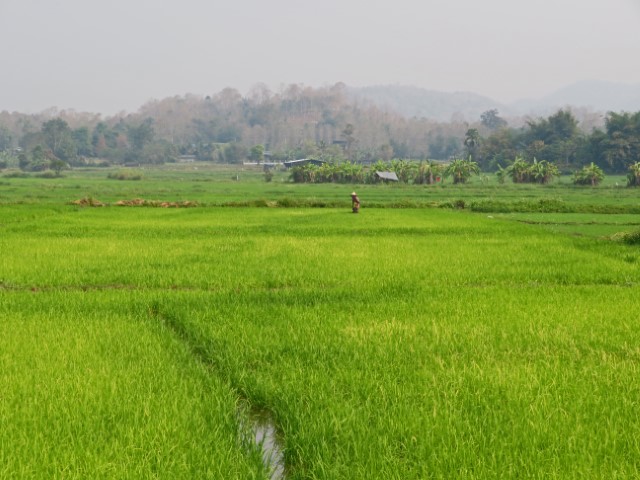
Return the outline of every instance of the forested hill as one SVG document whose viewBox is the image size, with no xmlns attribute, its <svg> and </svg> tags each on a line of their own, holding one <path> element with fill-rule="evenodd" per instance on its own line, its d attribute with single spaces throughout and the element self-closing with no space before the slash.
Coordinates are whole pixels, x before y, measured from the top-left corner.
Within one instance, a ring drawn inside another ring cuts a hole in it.
<svg viewBox="0 0 640 480">
<path fill-rule="evenodd" d="M 150 142 L 165 142 L 184 154 L 196 154 L 199 158 L 238 161 L 254 146 L 261 145 L 276 158 L 297 158 L 321 155 L 326 158 L 345 157 L 351 160 L 372 160 L 394 156 L 405 158 L 447 158 L 460 150 L 468 123 L 460 121 L 443 123 L 428 119 L 410 119 L 394 111 L 383 110 L 371 104 L 358 103 L 348 96 L 346 86 L 340 83 L 332 86 L 316 88 L 293 84 L 274 92 L 263 86 L 257 86 L 245 95 L 230 87 L 209 96 L 195 95 L 176 96 L 147 102 L 135 113 L 103 118 L 99 115 L 54 109 L 35 115 L 0 112 L 0 150 L 9 146 L 30 150 L 44 142 L 41 128 L 48 120 L 61 119 L 76 133 L 74 142 L 80 155 L 126 160 L 132 159 Z M 221 158 L 220 145 L 232 145 Z M 71 156 L 60 151 L 56 156 L 62 155 L 65 160 Z"/>
<path fill-rule="evenodd" d="M 447 160 L 469 156 L 487 171 L 508 165 L 517 157 L 554 161 L 568 169 L 590 162 L 623 173 L 631 163 L 640 161 L 640 112 L 610 112 L 604 115 L 587 110 L 564 108 L 547 115 L 516 118 L 505 115 L 495 103 L 476 98 L 477 117 L 454 114 L 445 122 L 418 115 L 408 116 L 392 108 L 383 108 L 364 98 L 354 98 L 353 90 L 341 83 L 332 86 L 316 88 L 293 84 L 274 92 L 263 86 L 257 86 L 245 95 L 230 87 L 209 96 L 189 95 L 171 97 L 146 103 L 135 113 L 104 118 L 98 114 L 53 109 L 34 115 L 0 111 L 0 168 L 18 166 L 32 170 L 49 168 L 52 163 L 73 165 L 96 159 L 110 163 L 161 163 L 174 161 L 184 154 L 204 161 L 241 162 L 245 160 L 315 158 L 331 161 L 371 162 L 394 159 L 420 159 Z M 409 88 L 398 90 L 407 102 L 422 95 L 417 91 Z"/>
</svg>

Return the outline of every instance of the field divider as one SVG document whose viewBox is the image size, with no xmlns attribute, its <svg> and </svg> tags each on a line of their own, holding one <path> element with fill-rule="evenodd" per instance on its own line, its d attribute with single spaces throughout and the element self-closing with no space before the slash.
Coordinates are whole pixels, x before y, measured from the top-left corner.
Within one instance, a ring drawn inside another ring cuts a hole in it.
<svg viewBox="0 0 640 480">
<path fill-rule="evenodd" d="M 169 292 L 173 291 L 192 292 L 218 292 L 224 290 L 219 288 L 183 287 L 174 286 L 160 287 L 154 287 L 122 284 L 88 285 L 20 285 L 5 283 L 0 279 L 0 290 L 11 291 L 52 292 L 56 291 L 75 292 L 108 291 L 115 290 L 138 291 L 156 291 Z"/>
<path fill-rule="evenodd" d="M 150 317 L 157 320 L 183 344 L 188 348 L 195 360 L 203 365 L 209 370 L 222 377 L 239 399 L 235 413 L 238 426 L 238 439 L 243 447 L 250 451 L 256 450 L 260 453 L 264 467 L 270 480 L 286 480 L 286 469 L 282 431 L 276 424 L 274 415 L 268 408 L 255 406 L 247 395 L 232 384 L 230 380 L 224 376 L 222 367 L 211 353 L 212 344 L 188 328 L 174 315 L 161 311 L 161 307 L 157 301 L 148 306 L 148 312 Z"/>
</svg>

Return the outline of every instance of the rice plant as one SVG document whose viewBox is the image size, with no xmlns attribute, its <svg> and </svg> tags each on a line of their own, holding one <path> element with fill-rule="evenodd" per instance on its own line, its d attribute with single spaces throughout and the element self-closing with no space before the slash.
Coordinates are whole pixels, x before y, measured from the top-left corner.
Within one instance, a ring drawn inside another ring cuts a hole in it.
<svg viewBox="0 0 640 480">
<path fill-rule="evenodd" d="M 635 321 L 639 274 L 635 246 L 607 240 L 605 231 L 634 223 L 634 217 L 568 213 L 473 213 L 468 210 L 365 208 L 356 217 L 346 208 L 226 208 L 201 205 L 196 208 L 83 208 L 59 202 L 2 205 L 0 295 L 0 418 L 4 419 L 0 441 L 0 478 L 268 478 L 259 449 L 244 442 L 238 404 L 268 412 L 281 445 L 286 479 L 495 478 L 632 478 L 640 475 L 640 423 L 635 412 L 640 396 L 636 380 L 640 363 L 640 332 Z"/>
</svg>

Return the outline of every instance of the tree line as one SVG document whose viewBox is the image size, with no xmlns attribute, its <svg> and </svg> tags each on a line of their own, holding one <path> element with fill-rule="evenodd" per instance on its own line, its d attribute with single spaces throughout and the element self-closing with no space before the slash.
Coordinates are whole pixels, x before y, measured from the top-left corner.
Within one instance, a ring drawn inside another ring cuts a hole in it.
<svg viewBox="0 0 640 480">
<path fill-rule="evenodd" d="M 443 161 L 464 158 L 476 163 L 481 171 L 498 173 L 522 159 L 530 164 L 544 162 L 556 165 L 563 174 L 592 164 L 607 172 L 622 173 L 640 160 L 640 112 L 608 112 L 601 124 L 587 131 L 590 122 L 580 121 L 573 110 L 562 109 L 545 118 L 504 119 L 497 110 L 489 110 L 473 121 L 453 120 L 447 123 L 421 118 L 410 118 L 349 98 L 343 83 L 317 89 L 291 84 L 276 94 L 260 84 L 244 96 L 231 87 L 211 96 L 184 95 L 148 102 L 135 113 L 104 118 L 96 114 L 52 110 L 33 115 L 0 111 L 0 167 L 14 166 L 34 170 L 89 164 L 147 164 L 171 162 L 185 156 L 206 161 L 232 163 L 253 160 L 258 162 L 313 158 L 335 163 L 370 164 L 377 161 L 433 159 Z"/>
<path fill-rule="evenodd" d="M 477 163 L 483 171 L 498 171 L 512 165 L 518 158 L 531 161 L 537 159 L 553 163 L 564 173 L 592 164 L 610 173 L 626 173 L 630 166 L 640 161 L 640 112 L 608 112 L 604 120 L 604 128 L 595 128 L 588 133 L 581 130 L 575 117 L 569 109 L 562 109 L 547 118 L 527 119 L 525 126 L 515 129 L 495 121 L 500 119 L 496 111 L 487 112 L 488 116 L 481 121 L 489 127 L 489 133 L 483 137 L 476 128 L 467 129 L 464 140 L 465 152 Z"/>
<path fill-rule="evenodd" d="M 290 180 L 295 183 L 341 183 L 366 184 L 385 183 L 391 181 L 405 183 L 428 185 L 442 182 L 449 177 L 454 184 L 463 184 L 470 180 L 472 176 L 481 174 L 478 163 L 470 159 L 455 158 L 443 164 L 432 160 L 415 161 L 395 159 L 389 162 L 378 161 L 370 165 L 348 162 L 315 164 L 308 163 L 290 168 Z M 499 183 L 504 183 L 508 178 L 514 183 L 548 184 L 561 174 L 557 165 L 545 160 L 528 162 L 519 156 L 505 168 L 500 167 L 495 175 Z M 573 172 L 573 184 L 598 186 L 605 177 L 604 171 L 593 162 L 578 169 Z M 627 167 L 627 185 L 634 187 L 640 186 L 640 161 Z M 265 168 L 265 180 L 270 182 L 273 176 L 269 168 Z M 395 174 L 395 178 L 391 178 L 386 174 L 391 172 Z M 482 180 L 487 182 L 488 176 L 482 175 Z"/>
</svg>

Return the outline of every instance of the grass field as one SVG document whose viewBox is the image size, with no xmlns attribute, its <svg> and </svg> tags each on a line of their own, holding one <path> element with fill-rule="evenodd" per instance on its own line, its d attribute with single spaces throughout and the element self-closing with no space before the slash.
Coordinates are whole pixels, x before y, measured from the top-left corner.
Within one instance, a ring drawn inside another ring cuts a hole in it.
<svg viewBox="0 0 640 480">
<path fill-rule="evenodd" d="M 265 205 L 279 202 L 283 205 L 345 207 L 350 203 L 349 193 L 355 186 L 336 184 L 292 184 L 286 171 L 276 171 L 272 182 L 266 183 L 260 167 L 250 166 L 224 166 L 199 163 L 124 170 L 125 175 L 142 177 L 140 181 L 107 179 L 109 174 L 121 173 L 121 170 L 98 168 L 66 171 L 63 177 L 43 179 L 32 174 L 26 178 L 9 178 L 0 176 L 0 204 L 22 203 L 33 204 L 59 204 L 89 197 L 108 203 L 137 198 L 172 202 L 195 201 L 204 206 L 249 205 Z M 469 208 L 475 205 L 478 210 L 509 210 L 558 211 L 565 214 L 580 210 L 584 213 L 627 213 L 640 214 L 639 194 L 636 189 L 625 188 L 626 180 L 625 176 L 610 176 L 597 188 L 572 185 L 570 177 L 563 177 L 548 185 L 499 184 L 495 177 L 475 178 L 470 184 L 458 186 L 448 182 L 431 186 L 421 186 L 397 184 L 381 185 L 358 185 L 357 189 L 365 208 L 378 207 L 402 207 L 431 206 L 463 200 Z"/>
<path fill-rule="evenodd" d="M 210 171 L 197 178 L 190 172 L 159 169 L 146 173 L 140 182 L 108 180 L 104 171 L 71 172 L 63 179 L 9 178 L 0 184 L 0 419 L 0 478 L 269 478 L 258 448 L 247 439 L 238 406 L 247 403 L 273 419 L 283 451 L 286 479 L 631 478 L 640 477 L 640 330 L 637 323 L 640 250 L 609 239 L 614 232 L 638 230 L 638 192 L 609 184 L 596 189 L 576 189 L 568 185 L 523 188 L 476 183 L 462 187 L 357 187 L 364 207 L 359 216 L 348 213 L 350 186 L 266 184 L 255 171 L 236 181 L 226 171 Z M 198 208 L 78 207 L 69 202 L 90 196 L 110 204 L 130 198 L 201 202 Z M 228 208 L 217 206 L 229 201 L 262 200 L 273 203 L 286 198 L 326 203 L 320 208 Z M 500 202 L 500 211 L 381 207 L 446 202 L 455 200 Z M 575 212 L 520 212 L 503 206 L 521 205 L 524 197 L 531 204 L 561 200 Z M 603 207 L 622 207 L 623 214 L 602 213 Z"/>
</svg>

